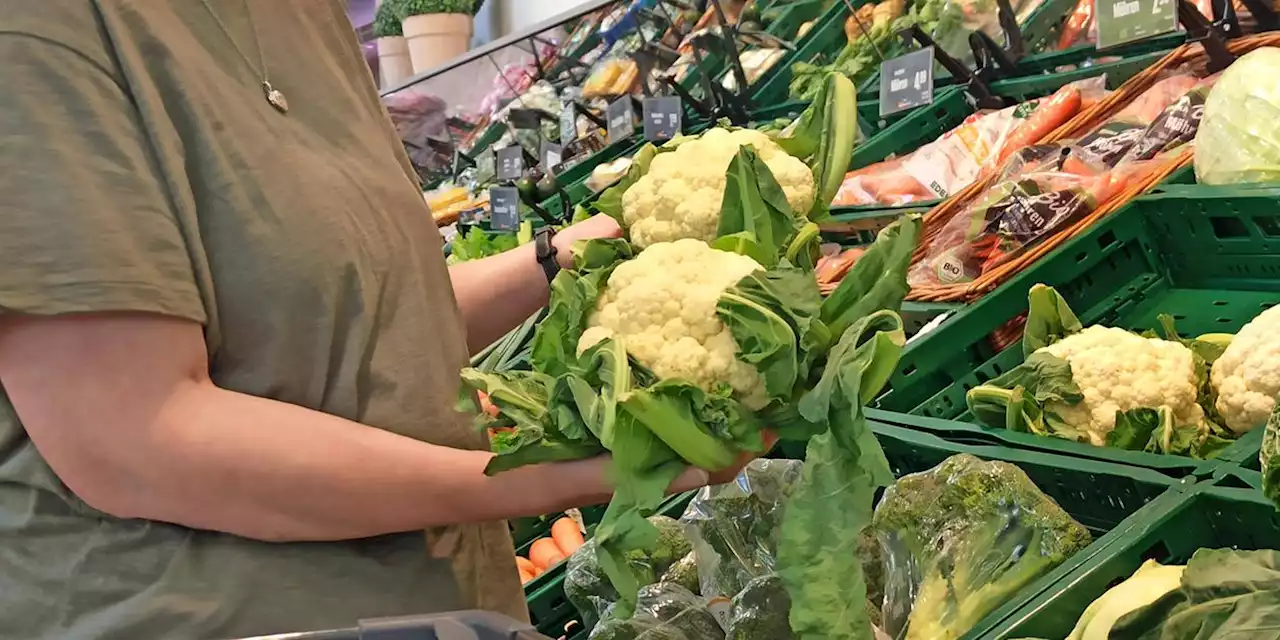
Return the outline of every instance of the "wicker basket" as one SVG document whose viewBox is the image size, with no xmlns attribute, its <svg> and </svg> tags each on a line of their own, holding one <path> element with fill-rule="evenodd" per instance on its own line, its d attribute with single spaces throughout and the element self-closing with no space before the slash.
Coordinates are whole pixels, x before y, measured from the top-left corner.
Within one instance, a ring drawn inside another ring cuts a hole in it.
<svg viewBox="0 0 1280 640">
<path fill-rule="evenodd" d="M 1084 230 L 1103 217 L 1117 210 L 1139 195 L 1149 190 L 1192 161 L 1193 149 L 1188 144 L 1184 149 L 1153 171 L 1147 173 L 1099 205 L 1089 214 L 1049 236 L 1034 246 L 970 282 L 947 285 L 929 285 L 913 287 L 908 296 L 908 300 L 937 302 L 962 302 L 972 300 L 998 287 L 1015 274 Z M 1040 141 L 1046 143 L 1079 137 L 1100 126 L 1161 79 L 1165 71 L 1185 66 L 1202 69 L 1209 59 L 1201 45 L 1193 43 L 1181 46 L 1152 66 L 1136 75 L 1118 89 L 1090 108 L 1082 112 Z M 925 217 L 921 242 L 913 258 L 913 266 L 925 258 L 928 247 L 954 216 L 961 214 L 974 199 L 984 193 L 995 181 L 995 175 L 987 175 L 932 209 Z M 1280 33 L 1265 33 L 1227 41 L 1232 54 L 1240 55 L 1261 47 L 1280 46 Z"/>
</svg>

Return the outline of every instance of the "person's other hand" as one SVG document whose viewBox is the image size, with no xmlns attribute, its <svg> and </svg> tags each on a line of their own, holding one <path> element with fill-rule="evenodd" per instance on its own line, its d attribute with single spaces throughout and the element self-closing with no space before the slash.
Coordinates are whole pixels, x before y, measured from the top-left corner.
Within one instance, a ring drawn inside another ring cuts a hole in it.
<svg viewBox="0 0 1280 640">
<path fill-rule="evenodd" d="M 569 269 L 573 264 L 571 247 L 577 241 L 582 240 L 616 238 L 621 237 L 622 229 L 614 218 L 604 214 L 598 214 L 588 219 L 569 226 L 557 233 L 551 241 L 557 250 L 557 260 L 562 268 Z"/>
<path fill-rule="evenodd" d="M 733 481 L 749 463 L 769 452 L 778 441 L 777 435 L 769 431 L 763 433 L 764 446 L 760 452 L 746 452 L 740 455 L 733 465 L 725 469 L 714 472 L 693 468 L 688 469 L 672 483 L 671 492 L 678 493 L 707 486 L 723 484 Z"/>
</svg>

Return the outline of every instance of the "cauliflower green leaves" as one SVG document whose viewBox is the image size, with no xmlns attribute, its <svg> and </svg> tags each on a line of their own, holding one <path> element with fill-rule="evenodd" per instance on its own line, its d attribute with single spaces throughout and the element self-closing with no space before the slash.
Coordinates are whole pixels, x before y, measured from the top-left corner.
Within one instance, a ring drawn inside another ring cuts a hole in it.
<svg viewBox="0 0 1280 640">
<path fill-rule="evenodd" d="M 1215 408 L 1215 392 L 1210 380 L 1210 368 L 1222 354 L 1231 337 L 1215 334 L 1189 340 L 1178 335 L 1169 316 L 1160 316 L 1163 339 L 1151 331 L 1140 335 L 1116 327 L 1083 326 L 1062 297 L 1051 287 L 1036 284 L 1029 293 L 1029 309 L 1023 341 L 1024 363 L 969 391 L 966 398 L 970 412 L 981 424 L 1116 448 L 1208 459 L 1230 444 L 1236 435 L 1224 428 Z"/>
</svg>

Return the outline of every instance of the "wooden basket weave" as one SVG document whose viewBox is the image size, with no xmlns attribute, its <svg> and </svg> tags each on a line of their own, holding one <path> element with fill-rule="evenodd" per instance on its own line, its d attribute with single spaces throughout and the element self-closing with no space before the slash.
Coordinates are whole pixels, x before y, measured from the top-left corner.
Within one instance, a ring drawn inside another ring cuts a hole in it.
<svg viewBox="0 0 1280 640">
<path fill-rule="evenodd" d="M 1156 186 L 1178 170 L 1190 164 L 1193 158 L 1192 145 L 1188 144 L 1181 151 L 1155 170 L 1147 173 L 1096 207 L 1092 212 L 971 282 L 948 285 L 928 285 L 913 287 L 908 296 L 908 300 L 941 302 L 962 302 L 972 300 L 994 289 L 1022 270 L 1105 216 L 1119 209 L 1136 197 Z M 1190 43 L 1178 48 L 1152 66 L 1140 72 L 1102 100 L 1065 123 L 1040 142 L 1047 143 L 1079 137 L 1100 126 L 1161 79 L 1167 70 L 1179 68 L 1185 65 L 1202 72 L 1209 58 L 1199 43 Z M 995 175 L 988 174 L 954 196 L 936 206 L 925 216 L 921 242 L 912 260 L 913 266 L 925 258 L 928 247 L 952 218 L 964 212 L 967 206 L 995 182 Z M 1272 32 L 1229 40 L 1228 47 L 1232 54 L 1240 55 L 1261 47 L 1280 46 L 1280 33 Z"/>
</svg>

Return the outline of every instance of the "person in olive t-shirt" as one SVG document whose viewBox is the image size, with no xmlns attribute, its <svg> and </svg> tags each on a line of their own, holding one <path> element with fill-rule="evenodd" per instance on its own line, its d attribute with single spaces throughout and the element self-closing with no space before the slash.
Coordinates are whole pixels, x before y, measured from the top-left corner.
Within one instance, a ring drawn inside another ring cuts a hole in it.
<svg viewBox="0 0 1280 640">
<path fill-rule="evenodd" d="M 478 608 L 526 617 L 506 519 L 608 500 L 605 459 L 530 467 L 486 478 L 487 442 L 452 410 L 467 355 L 502 335 L 546 302 L 551 263 L 537 261 L 533 245 L 447 270 L 439 236 L 338 0 L 40 0 L 9 7 L 0 20 L 0 638 L 77 639 L 225 638 L 350 626 L 360 618 Z M 619 233 L 611 219 L 596 218 L 562 231 L 552 242 L 564 262 L 571 240 Z M 687 488 L 714 479 L 693 470 L 677 484 Z"/>
</svg>

